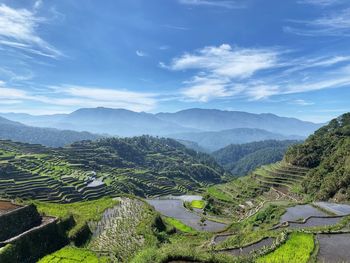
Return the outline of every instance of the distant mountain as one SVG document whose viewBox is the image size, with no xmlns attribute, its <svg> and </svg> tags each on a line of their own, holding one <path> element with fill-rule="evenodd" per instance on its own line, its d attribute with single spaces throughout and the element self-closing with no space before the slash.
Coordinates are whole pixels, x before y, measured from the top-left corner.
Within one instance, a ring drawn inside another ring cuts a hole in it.
<svg viewBox="0 0 350 263">
<path fill-rule="evenodd" d="M 334 119 L 327 125 L 319 129 L 302 144 L 293 147 L 288 150 L 285 156 L 285 161 L 294 165 L 311 168 L 302 184 L 302 191 L 317 199 L 327 200 L 331 198 L 337 201 L 350 200 L 350 113 L 346 113 L 338 118 Z"/>
<path fill-rule="evenodd" d="M 274 163 L 282 160 L 285 153 L 290 146 L 295 144 L 300 143 L 300 141 L 290 140 L 281 141 L 271 140 L 262 141 L 249 143 L 245 144 L 232 144 L 226 147 L 212 153 L 212 155 L 218 163 L 228 170 L 234 175 L 242 176 L 246 175 L 250 172 L 263 165 Z"/>
<path fill-rule="evenodd" d="M 169 134 L 195 132 L 220 131 L 241 128 L 260 129 L 285 135 L 293 135 L 306 136 L 310 134 L 320 127 L 320 125 L 291 118 L 280 117 L 272 114 L 256 114 L 234 111 L 227 111 L 204 109 L 190 109 L 173 113 L 162 113 L 154 114 L 142 112 L 134 112 L 129 110 L 98 107 L 99 108 L 86 108 L 77 110 L 69 114 L 60 114 L 33 116 L 28 114 L 16 113 L 0 113 L 0 116 L 32 126 L 74 130 L 79 131 L 86 131 L 94 133 L 116 135 L 125 137 L 136 136 L 146 134 L 157 136 L 164 136 Z"/>
<path fill-rule="evenodd" d="M 197 143 L 201 147 L 209 151 L 214 151 L 224 147 L 231 144 L 239 144 L 252 142 L 256 141 L 273 140 L 303 140 L 305 137 L 294 135 L 287 136 L 275 133 L 260 129 L 242 128 L 234 129 L 226 130 L 215 132 L 195 132 L 187 133 L 171 134 L 166 136 L 178 140 L 191 141 Z"/>
<path fill-rule="evenodd" d="M 0 114 L 13 120 L 20 121 L 26 124 L 42 127 L 51 127 L 61 129 L 67 129 L 79 131 L 87 131 L 95 133 L 123 136 L 134 136 L 147 134 L 150 135 L 162 135 L 174 132 L 186 132 L 199 130 L 192 128 L 184 128 L 179 125 L 159 119 L 153 114 L 142 112 L 139 113 L 123 109 L 114 109 L 100 107 L 96 108 L 85 108 L 77 110 L 69 114 L 46 115 L 34 116 L 23 114 L 16 114 L 12 113 L 6 114 Z"/>
<path fill-rule="evenodd" d="M 313 132 L 321 126 L 321 124 L 317 124 L 310 122 L 303 121 L 293 118 L 280 117 L 273 114 L 258 114 L 236 111 L 225 111 L 213 109 L 189 109 L 173 113 L 159 113 L 155 115 L 162 120 L 175 123 L 184 127 L 193 128 L 208 131 L 217 131 L 241 128 L 250 128 L 261 129 L 272 132 L 287 135 L 294 135 L 307 136 Z"/>
<path fill-rule="evenodd" d="M 65 130 L 60 130 L 49 128 L 39 128 L 35 127 L 27 126 L 18 122 L 11 121 L 7 119 L 0 117 L 0 139 L 10 140 L 35 144 L 41 144 L 47 146 L 56 147 L 60 147 L 77 141 L 86 140 L 94 140 L 102 136 L 95 135 L 87 132 L 80 132 Z"/>
</svg>

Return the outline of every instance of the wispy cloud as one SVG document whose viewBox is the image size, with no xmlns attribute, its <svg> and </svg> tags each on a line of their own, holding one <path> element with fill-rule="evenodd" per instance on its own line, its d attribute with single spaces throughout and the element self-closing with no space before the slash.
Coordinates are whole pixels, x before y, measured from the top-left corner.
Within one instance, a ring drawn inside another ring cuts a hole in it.
<svg viewBox="0 0 350 263">
<path fill-rule="evenodd" d="M 173 25 L 166 24 L 162 25 L 162 27 L 175 30 L 179 30 L 186 31 L 190 29 L 190 28 L 184 26 L 174 25 Z"/>
<path fill-rule="evenodd" d="M 223 44 L 220 46 L 209 46 L 192 53 L 187 53 L 179 57 L 173 59 L 169 65 L 161 64 L 161 66 L 166 67 L 172 70 L 176 70 L 199 69 L 207 71 L 208 73 L 231 78 L 246 78 L 258 71 L 274 67 L 277 63 L 277 56 L 278 52 L 273 50 L 257 49 L 253 49 L 233 48 L 227 44 Z"/>
<path fill-rule="evenodd" d="M 246 7 L 246 6 L 241 0 L 240 2 L 236 1 L 232 1 L 216 0 L 179 0 L 179 3 L 187 5 L 198 6 L 208 6 L 225 8 L 232 9 L 237 9 Z"/>
<path fill-rule="evenodd" d="M 315 105 L 313 104 L 315 103 L 311 102 L 301 99 L 297 99 L 290 102 L 293 104 L 294 104 L 302 106 L 306 106 Z"/>
<path fill-rule="evenodd" d="M 137 56 L 142 57 L 148 56 L 146 55 L 148 54 L 140 50 L 136 50 L 136 52 L 135 52 Z"/>
<path fill-rule="evenodd" d="M 231 97 L 236 97 L 245 98 L 249 100 L 262 100 L 273 96 L 287 94 L 301 93 L 324 89 L 343 87 L 350 85 L 350 56 L 330 56 L 293 58 L 291 54 L 280 52 L 273 48 L 257 49 L 233 48 L 226 44 L 216 47 L 206 47 L 191 53 L 186 53 L 171 60 L 170 64 L 160 63 L 161 67 L 174 71 L 190 71 L 194 73 L 189 79 L 183 82 L 184 87 L 180 91 L 185 99 L 202 102 L 206 102 L 215 99 L 219 99 Z M 305 106 L 307 102 L 299 101 L 294 102 Z M 322 74 L 320 74 L 320 69 L 328 69 Z"/>
<path fill-rule="evenodd" d="M 14 9 L 4 4 L 0 4 L 0 45 L 25 51 L 34 54 L 53 58 L 57 58 L 62 55 L 62 53 L 39 36 L 37 29 L 40 25 L 45 22 L 45 19 L 37 16 L 36 11 L 40 6 L 40 1 L 37 1 L 34 7 L 34 11 L 26 9 Z"/>
<path fill-rule="evenodd" d="M 31 101 L 43 103 L 49 105 L 61 106 L 61 109 L 67 108 L 88 107 L 95 107 L 102 106 L 114 108 L 123 108 L 138 111 L 148 111 L 154 108 L 157 102 L 156 98 L 157 94 L 138 92 L 134 92 L 126 90 L 121 90 L 109 89 L 98 87 L 91 87 L 71 85 L 52 86 L 48 88 L 43 96 L 41 92 L 27 91 L 15 88 L 10 88 L 4 87 L 5 83 L 0 86 L 0 100 L 19 101 Z"/>
<path fill-rule="evenodd" d="M 335 12 L 329 14 L 313 20 L 304 21 L 294 20 L 289 21 L 292 25 L 283 27 L 285 32 L 305 36 L 337 36 L 350 37 L 350 7 L 341 11 Z"/>
<path fill-rule="evenodd" d="M 296 3 L 302 4 L 306 4 L 318 6 L 324 7 L 332 5 L 337 4 L 344 2 L 343 0 L 301 0 Z"/>
</svg>

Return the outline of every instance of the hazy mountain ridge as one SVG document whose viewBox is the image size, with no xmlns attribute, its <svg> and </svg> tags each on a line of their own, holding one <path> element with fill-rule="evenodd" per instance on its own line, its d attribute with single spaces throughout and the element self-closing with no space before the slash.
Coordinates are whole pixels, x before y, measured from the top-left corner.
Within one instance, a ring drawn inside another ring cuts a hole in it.
<svg viewBox="0 0 350 263">
<path fill-rule="evenodd" d="M 310 122 L 303 121 L 293 118 L 282 117 L 268 113 L 257 114 L 237 111 L 226 111 L 214 109 L 198 109 L 194 108 L 181 111 L 174 113 L 160 113 L 156 114 L 157 117 L 163 120 L 171 121 L 182 126 L 191 128 L 195 127 L 202 130 L 209 131 L 218 131 L 239 128 L 256 128 L 286 135 L 294 135 L 306 136 L 310 134 L 323 125 Z"/>
<path fill-rule="evenodd" d="M 302 140 L 306 138 L 296 135 L 290 135 L 288 136 L 267 131 L 266 130 L 249 128 L 236 128 L 238 129 L 225 130 L 221 131 L 185 133 L 167 135 L 167 137 L 173 138 L 179 140 L 192 141 L 196 143 L 205 149 L 209 151 L 215 151 L 219 149 L 223 148 L 231 144 L 240 144 L 253 142 L 257 141 L 274 140 Z"/>
<path fill-rule="evenodd" d="M 244 112 L 232 111 L 226 111 L 211 109 L 190 109 L 181 111 L 174 113 L 162 113 L 154 114 L 142 112 L 135 112 L 123 109 L 114 109 L 100 107 L 94 108 L 79 109 L 69 114 L 61 114 L 34 116 L 26 114 L 14 113 L 0 113 L 0 116 L 29 125 L 44 127 L 61 128 L 98 133 L 107 133 L 112 135 L 127 136 L 133 136 L 146 134 L 163 136 L 170 134 L 192 132 L 219 131 L 240 128 L 245 128 L 262 129 L 286 135 L 294 135 L 305 136 L 310 134 L 322 125 L 303 121 L 292 118 L 281 117 L 271 114 L 256 114 Z"/>
<path fill-rule="evenodd" d="M 85 140 L 94 140 L 102 136 L 94 134 L 87 132 L 80 132 L 68 130 L 60 130 L 52 128 L 41 128 L 28 126 L 18 122 L 11 121 L 7 119 L 0 117 L 0 139 L 10 140 L 35 144 L 41 144 L 47 146 L 56 147 L 60 147 L 65 145 L 70 144 L 76 141 Z"/>
</svg>

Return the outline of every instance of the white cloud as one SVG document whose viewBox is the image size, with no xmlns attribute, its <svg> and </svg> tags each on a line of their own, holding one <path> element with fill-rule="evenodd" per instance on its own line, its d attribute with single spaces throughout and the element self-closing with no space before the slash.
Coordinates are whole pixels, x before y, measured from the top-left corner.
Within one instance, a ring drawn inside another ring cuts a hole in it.
<svg viewBox="0 0 350 263">
<path fill-rule="evenodd" d="M 297 2 L 300 4 L 308 4 L 312 5 L 321 6 L 323 7 L 332 5 L 337 4 L 343 2 L 343 0 L 301 0 Z"/>
<path fill-rule="evenodd" d="M 148 55 L 144 52 L 139 50 L 135 50 L 137 51 L 135 52 L 137 56 L 142 57 L 144 57 Z"/>
<path fill-rule="evenodd" d="M 191 100 L 203 102 L 206 102 L 214 98 L 219 98 L 231 96 L 235 94 L 234 90 L 227 87 L 226 82 L 218 79 L 199 78 L 197 76 L 196 80 L 190 82 L 192 85 L 188 88 L 182 90 L 182 94 Z"/>
<path fill-rule="evenodd" d="M 343 55 L 333 56 L 328 56 L 291 58 L 290 52 L 286 53 L 279 52 L 274 49 L 255 49 L 233 48 L 226 44 L 216 47 L 206 47 L 198 50 L 192 53 L 186 53 L 179 57 L 175 57 L 168 65 L 160 62 L 160 66 L 166 69 L 174 71 L 189 71 L 193 72 L 192 77 L 183 82 L 184 87 L 180 91 L 184 98 L 193 101 L 206 102 L 211 100 L 232 97 L 236 97 L 245 98 L 249 100 L 261 100 L 266 99 L 272 96 L 308 92 L 318 90 L 350 86 L 350 56 Z M 296 103 L 305 105 L 308 102 L 296 101 Z M 323 69 L 327 67 L 327 72 Z M 323 70 L 321 74 L 319 70 Z"/>
<path fill-rule="evenodd" d="M 52 106 L 60 106 L 62 111 L 67 108 L 92 107 L 97 107 L 101 106 L 115 108 L 123 108 L 135 111 L 148 111 L 154 109 L 157 103 L 157 94 L 149 93 L 126 91 L 128 90 L 119 90 L 96 87 L 90 87 L 70 85 L 64 85 L 60 86 L 52 86 L 46 89 L 44 93 L 46 95 L 42 95 L 42 91 L 26 91 L 19 89 L 0 86 L 0 100 L 4 101 L 8 101 L 7 104 L 12 104 L 20 102 L 38 102 Z"/>
<path fill-rule="evenodd" d="M 314 105 L 314 104 L 313 102 L 309 102 L 302 99 L 297 99 L 293 101 L 292 100 L 292 104 L 300 105 L 301 106 L 305 106 Z"/>
<path fill-rule="evenodd" d="M 288 22 L 296 24 L 292 26 L 286 26 L 283 28 L 285 32 L 299 35 L 308 36 L 342 36 L 346 37 L 350 36 L 350 7 L 339 12 L 334 12 L 316 19 L 308 21 L 290 21 Z M 297 25 L 303 25 L 301 26 Z"/>
<path fill-rule="evenodd" d="M 206 6 L 219 7 L 231 9 L 244 8 L 245 6 L 245 5 L 241 0 L 240 2 L 236 1 L 215 0 L 179 0 L 179 3 L 187 5 L 198 6 Z"/>
<path fill-rule="evenodd" d="M 37 17 L 35 12 L 27 9 L 15 9 L 8 6 L 4 4 L 0 4 L 0 45 L 23 50 L 27 52 L 35 54 L 49 57 L 56 58 L 63 54 L 44 40 L 38 35 L 37 28 L 45 21 L 42 17 Z M 40 4 L 40 0 L 35 5 L 38 9 Z"/>
<path fill-rule="evenodd" d="M 162 63 L 161 66 L 166 67 L 172 70 L 179 70 L 196 69 L 205 70 L 213 74 L 225 77 L 234 78 L 245 78 L 249 77 L 258 71 L 271 68 L 277 66 L 277 51 L 260 49 L 253 49 L 233 48 L 227 44 L 223 44 L 220 46 L 209 46 L 192 53 L 187 53 L 179 57 L 173 59 L 169 66 Z"/>
</svg>

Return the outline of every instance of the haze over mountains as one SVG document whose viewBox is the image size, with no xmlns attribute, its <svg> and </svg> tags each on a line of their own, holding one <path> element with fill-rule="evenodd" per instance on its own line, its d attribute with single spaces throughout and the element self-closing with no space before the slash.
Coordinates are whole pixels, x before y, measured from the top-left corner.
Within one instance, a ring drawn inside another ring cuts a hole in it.
<svg viewBox="0 0 350 263">
<path fill-rule="evenodd" d="M 144 134 L 174 138 L 180 140 L 195 142 L 201 147 L 209 151 L 215 150 L 233 143 L 245 143 L 269 139 L 284 140 L 288 139 L 299 140 L 310 134 L 322 125 L 291 118 L 281 117 L 271 114 L 257 114 L 235 111 L 225 111 L 213 109 L 190 109 L 181 111 L 174 113 L 162 113 L 154 114 L 142 112 L 135 112 L 123 109 L 115 109 L 99 107 L 97 108 L 86 108 L 77 110 L 69 114 L 42 115 L 36 116 L 19 113 L 1 113 L 0 115 L 11 120 L 32 126 L 43 127 L 77 131 L 86 131 L 92 133 L 126 137 L 142 135 Z M 88 135 L 93 138 L 94 136 Z"/>
<path fill-rule="evenodd" d="M 28 126 L 18 122 L 11 121 L 0 116 L 0 139 L 5 139 L 14 141 L 30 143 L 35 144 L 41 144 L 47 146 L 56 147 L 60 147 L 77 141 L 86 140 L 94 140 L 101 137 L 101 136 L 87 132 L 80 132 L 68 130 L 60 130 L 52 128 L 41 128 Z"/>
</svg>

